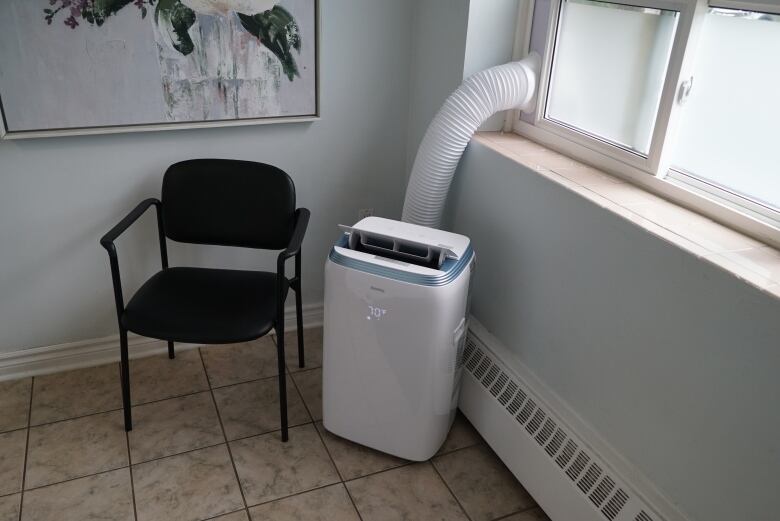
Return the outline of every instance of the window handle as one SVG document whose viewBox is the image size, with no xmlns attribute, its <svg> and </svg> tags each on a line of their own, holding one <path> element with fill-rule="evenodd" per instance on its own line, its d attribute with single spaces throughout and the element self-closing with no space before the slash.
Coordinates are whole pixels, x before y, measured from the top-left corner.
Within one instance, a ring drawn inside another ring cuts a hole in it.
<svg viewBox="0 0 780 521">
<path fill-rule="evenodd" d="M 692 89 L 693 83 L 693 77 L 691 77 L 687 80 L 682 82 L 680 85 L 678 93 L 677 101 L 679 105 L 684 105 L 687 101 L 690 95 Z"/>
</svg>

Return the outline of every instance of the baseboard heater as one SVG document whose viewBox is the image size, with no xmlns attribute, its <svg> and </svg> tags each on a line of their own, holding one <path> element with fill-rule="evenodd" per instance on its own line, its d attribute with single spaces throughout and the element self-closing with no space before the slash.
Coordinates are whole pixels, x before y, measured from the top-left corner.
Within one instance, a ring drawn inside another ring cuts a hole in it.
<svg viewBox="0 0 780 521">
<path fill-rule="evenodd" d="M 629 486 L 551 410 L 539 398 L 520 377 L 503 362 L 472 327 L 468 335 L 461 363 L 464 369 L 459 405 L 463 412 L 502 460 L 545 511 L 553 521 L 672 521 L 659 515 Z"/>
</svg>

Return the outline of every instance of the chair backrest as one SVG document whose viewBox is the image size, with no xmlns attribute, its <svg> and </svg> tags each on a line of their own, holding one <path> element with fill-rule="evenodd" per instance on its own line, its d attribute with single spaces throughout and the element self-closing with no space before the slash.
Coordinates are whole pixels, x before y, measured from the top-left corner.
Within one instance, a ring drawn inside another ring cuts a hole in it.
<svg viewBox="0 0 780 521">
<path fill-rule="evenodd" d="M 294 227 L 294 215 L 296 206 L 294 185 L 290 177 L 280 169 L 268 164 L 246 161 L 219 159 L 196 159 L 176 163 L 169 167 L 164 176 L 162 190 L 162 211 L 165 234 L 170 239 L 181 242 L 267 249 L 284 249 L 287 245 Z"/>
</svg>

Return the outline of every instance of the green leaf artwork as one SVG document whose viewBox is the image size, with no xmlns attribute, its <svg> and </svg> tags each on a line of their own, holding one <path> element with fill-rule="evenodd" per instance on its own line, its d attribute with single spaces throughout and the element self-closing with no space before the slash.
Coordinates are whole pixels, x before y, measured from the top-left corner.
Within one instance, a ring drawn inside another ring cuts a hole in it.
<svg viewBox="0 0 780 521">
<path fill-rule="evenodd" d="M 223 16 L 237 15 L 243 28 L 257 39 L 278 58 L 284 73 L 291 82 L 300 75 L 293 51 L 301 52 L 301 38 L 297 22 L 288 10 L 276 4 L 276 0 L 47 0 L 50 7 L 43 9 L 44 19 L 50 26 L 57 17 L 64 17 L 63 23 L 74 30 L 83 23 L 102 27 L 106 20 L 131 4 L 138 9 L 141 18 L 145 18 L 149 7 L 154 7 L 154 19 L 161 31 L 167 35 L 173 48 L 184 56 L 191 54 L 196 48 L 189 31 L 195 23 L 198 15 Z"/>
</svg>

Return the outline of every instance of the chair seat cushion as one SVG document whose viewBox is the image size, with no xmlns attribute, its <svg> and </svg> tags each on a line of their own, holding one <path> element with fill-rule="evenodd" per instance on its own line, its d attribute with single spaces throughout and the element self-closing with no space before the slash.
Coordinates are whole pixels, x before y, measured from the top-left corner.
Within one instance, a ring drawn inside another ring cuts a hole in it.
<svg viewBox="0 0 780 521">
<path fill-rule="evenodd" d="M 121 319 L 123 328 L 141 335 L 165 340 L 195 343 L 229 343 L 253 340 L 267 333 L 274 325 L 276 318 L 276 273 L 265 272 L 180 267 L 162 270 L 149 279 L 135 294 L 128 303 Z M 288 292 L 288 283 L 284 280 L 283 295 Z"/>
</svg>

